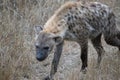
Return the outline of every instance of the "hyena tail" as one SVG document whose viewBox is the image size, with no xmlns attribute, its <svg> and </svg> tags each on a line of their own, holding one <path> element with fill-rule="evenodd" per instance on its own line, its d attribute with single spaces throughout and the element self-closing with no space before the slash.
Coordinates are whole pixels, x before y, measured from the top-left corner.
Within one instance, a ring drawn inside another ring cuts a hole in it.
<svg viewBox="0 0 120 80">
<path fill-rule="evenodd" d="M 116 24 L 115 17 L 114 13 L 111 13 L 109 16 L 108 21 L 108 25 L 105 30 L 103 34 L 104 34 L 105 40 L 107 44 L 118 47 L 120 51 L 120 30 L 118 30 Z"/>
</svg>

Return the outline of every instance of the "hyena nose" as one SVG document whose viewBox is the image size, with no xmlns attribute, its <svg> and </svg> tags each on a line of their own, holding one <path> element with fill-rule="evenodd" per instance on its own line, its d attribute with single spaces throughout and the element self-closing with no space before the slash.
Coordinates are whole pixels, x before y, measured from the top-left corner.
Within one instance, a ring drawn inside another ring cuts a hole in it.
<svg viewBox="0 0 120 80">
<path fill-rule="evenodd" d="M 42 61 L 45 60 L 46 57 L 44 57 L 46 56 L 40 53 L 38 53 L 36 54 L 36 58 L 38 61 Z"/>
</svg>

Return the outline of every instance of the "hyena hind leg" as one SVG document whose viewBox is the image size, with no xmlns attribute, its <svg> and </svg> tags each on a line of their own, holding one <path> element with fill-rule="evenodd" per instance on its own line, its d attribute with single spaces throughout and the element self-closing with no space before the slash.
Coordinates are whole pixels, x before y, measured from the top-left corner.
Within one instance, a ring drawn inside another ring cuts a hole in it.
<svg viewBox="0 0 120 80">
<path fill-rule="evenodd" d="M 118 31 L 117 36 L 117 37 L 120 41 L 120 31 Z"/>
<path fill-rule="evenodd" d="M 117 37 L 120 41 L 120 31 L 119 32 L 118 30 Z M 120 48 L 119 46 L 119 50 L 120 52 Z"/>
<path fill-rule="evenodd" d="M 118 35 L 111 36 L 107 35 L 104 34 L 105 39 L 106 43 L 113 46 L 118 47 L 119 51 L 120 49 L 120 39 L 118 39 Z M 119 34 L 119 36 L 120 36 L 120 35 Z"/>
<path fill-rule="evenodd" d="M 101 35 L 103 34 L 99 34 L 97 37 L 91 40 L 93 45 L 96 50 L 98 55 L 97 62 L 97 66 L 98 68 L 102 59 L 102 57 L 105 51 L 101 43 Z"/>
</svg>

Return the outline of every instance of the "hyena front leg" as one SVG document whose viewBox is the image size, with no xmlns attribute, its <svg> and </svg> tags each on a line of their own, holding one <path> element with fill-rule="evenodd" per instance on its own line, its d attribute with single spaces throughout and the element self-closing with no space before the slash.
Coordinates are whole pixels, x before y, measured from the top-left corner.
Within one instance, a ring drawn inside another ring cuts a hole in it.
<svg viewBox="0 0 120 80">
<path fill-rule="evenodd" d="M 103 48 L 102 44 L 101 43 L 101 35 L 103 34 L 98 35 L 96 38 L 95 38 L 91 40 L 95 49 L 96 49 L 98 55 L 97 64 L 98 64 L 97 67 L 99 67 L 102 57 L 105 51 Z"/>
<path fill-rule="evenodd" d="M 57 72 L 57 68 L 59 63 L 62 51 L 64 42 L 61 43 L 56 46 L 56 50 L 55 51 L 54 56 L 51 67 L 50 75 L 45 78 L 45 80 L 55 80 L 53 78 L 56 72 Z"/>
<path fill-rule="evenodd" d="M 83 40 L 79 41 L 79 45 L 81 46 L 81 56 L 80 56 L 82 61 L 82 65 L 81 70 L 83 73 L 86 73 L 87 70 L 86 70 L 88 63 L 87 64 L 88 58 L 88 40 L 86 39 L 87 40 Z"/>
</svg>

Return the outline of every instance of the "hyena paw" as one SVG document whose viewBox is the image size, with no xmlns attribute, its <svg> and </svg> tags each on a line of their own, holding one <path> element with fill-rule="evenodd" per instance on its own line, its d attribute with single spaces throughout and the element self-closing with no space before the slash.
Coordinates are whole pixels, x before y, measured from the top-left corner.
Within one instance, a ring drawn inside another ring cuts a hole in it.
<svg viewBox="0 0 120 80">
<path fill-rule="evenodd" d="M 51 78 L 50 77 L 50 76 L 45 77 L 43 80 L 55 80 Z"/>
<path fill-rule="evenodd" d="M 81 69 L 81 72 L 84 74 L 88 73 L 87 72 L 87 67 L 83 69 Z"/>
<path fill-rule="evenodd" d="M 48 76 L 43 79 L 44 80 L 50 80 L 49 76 Z"/>
</svg>

